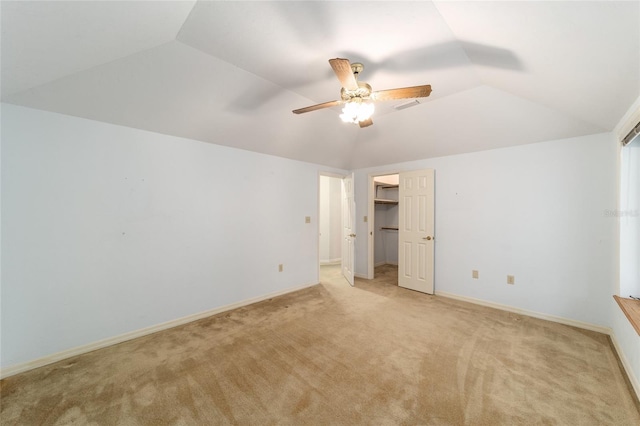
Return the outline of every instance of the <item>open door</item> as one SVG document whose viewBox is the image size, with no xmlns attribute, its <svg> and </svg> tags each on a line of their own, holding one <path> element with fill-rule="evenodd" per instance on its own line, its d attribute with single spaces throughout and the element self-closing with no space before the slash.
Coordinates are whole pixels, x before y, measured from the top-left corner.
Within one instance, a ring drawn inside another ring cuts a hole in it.
<svg viewBox="0 0 640 426">
<path fill-rule="evenodd" d="M 400 173 L 399 182 L 399 235 L 398 284 L 402 287 L 430 294 L 434 294 L 434 170 L 428 169 L 419 171 Z"/>
<path fill-rule="evenodd" d="M 343 242 L 342 247 L 342 271 L 344 276 L 352 287 L 354 284 L 354 267 L 355 245 L 355 203 L 353 183 L 354 183 L 354 173 L 342 179 L 342 203 L 343 219 L 342 238 Z"/>
</svg>

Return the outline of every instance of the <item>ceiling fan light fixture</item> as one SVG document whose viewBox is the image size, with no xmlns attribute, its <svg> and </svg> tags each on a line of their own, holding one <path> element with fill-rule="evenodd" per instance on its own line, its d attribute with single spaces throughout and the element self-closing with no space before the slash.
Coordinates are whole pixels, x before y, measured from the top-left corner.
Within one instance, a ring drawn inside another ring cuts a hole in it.
<svg viewBox="0 0 640 426">
<path fill-rule="evenodd" d="M 362 100 L 354 101 L 347 102 L 343 108 L 342 113 L 340 117 L 344 123 L 352 123 L 357 124 L 362 121 L 370 119 L 375 109 L 373 103 L 367 102 L 362 102 Z"/>
</svg>

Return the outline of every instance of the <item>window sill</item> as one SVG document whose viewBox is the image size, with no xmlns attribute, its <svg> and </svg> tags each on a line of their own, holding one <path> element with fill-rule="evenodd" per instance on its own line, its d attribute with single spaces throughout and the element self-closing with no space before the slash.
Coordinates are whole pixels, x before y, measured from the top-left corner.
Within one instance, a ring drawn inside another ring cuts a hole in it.
<svg viewBox="0 0 640 426">
<path fill-rule="evenodd" d="M 640 336 L 640 301 L 628 298 L 624 298 L 614 295 L 614 298 L 622 310 L 625 315 L 632 325 L 638 334 Z"/>
</svg>

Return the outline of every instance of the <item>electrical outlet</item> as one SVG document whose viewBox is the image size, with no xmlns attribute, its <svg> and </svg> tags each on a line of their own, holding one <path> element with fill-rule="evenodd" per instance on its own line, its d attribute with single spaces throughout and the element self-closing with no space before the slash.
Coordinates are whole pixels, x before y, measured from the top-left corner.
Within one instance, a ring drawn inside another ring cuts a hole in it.
<svg viewBox="0 0 640 426">
<path fill-rule="evenodd" d="M 514 285 L 515 283 L 515 277 L 512 275 L 507 275 L 507 284 Z"/>
<path fill-rule="evenodd" d="M 472 277 L 473 279 L 477 279 L 479 278 L 479 274 L 478 270 L 472 270 Z"/>
<path fill-rule="evenodd" d="M 279 272 L 283 272 L 283 264 L 279 264 L 278 266 L 278 270 Z"/>
<path fill-rule="evenodd" d="M 305 223 L 311 223 L 311 217 L 309 216 L 305 216 Z"/>
</svg>

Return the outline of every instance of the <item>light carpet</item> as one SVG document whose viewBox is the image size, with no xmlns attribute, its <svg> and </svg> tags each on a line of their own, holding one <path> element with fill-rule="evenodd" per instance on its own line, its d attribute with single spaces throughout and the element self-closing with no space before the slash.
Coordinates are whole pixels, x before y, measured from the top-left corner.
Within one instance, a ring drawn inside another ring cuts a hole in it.
<svg viewBox="0 0 640 426">
<path fill-rule="evenodd" d="M 337 425 L 520 425 L 543 424 L 580 425 L 640 425 L 640 415 L 606 335 L 440 297 L 422 294 L 397 287 L 396 268 L 380 267 L 375 281 L 357 280 L 354 289 L 341 278 L 339 267 L 324 267 L 320 285 L 53 364 L 1 381 L 1 425 L 73 424 L 126 425 L 278 425 L 332 424 Z"/>
</svg>

